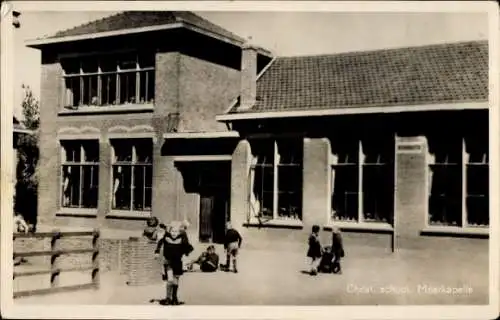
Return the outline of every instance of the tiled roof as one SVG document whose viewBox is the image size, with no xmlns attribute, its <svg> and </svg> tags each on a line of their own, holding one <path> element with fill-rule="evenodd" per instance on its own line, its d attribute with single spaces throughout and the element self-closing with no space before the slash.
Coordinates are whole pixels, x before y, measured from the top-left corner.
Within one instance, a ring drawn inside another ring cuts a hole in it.
<svg viewBox="0 0 500 320">
<path fill-rule="evenodd" d="M 257 104 L 248 112 L 281 111 L 342 108 L 350 107 L 391 106 L 460 102 L 488 101 L 488 45 L 487 41 L 476 41 L 405 48 L 315 56 L 287 57 L 277 58 L 257 82 Z M 235 108 L 229 112 L 236 112 Z"/>
<path fill-rule="evenodd" d="M 58 32 L 54 35 L 47 38 L 58 38 L 70 36 L 74 36 L 129 29 L 153 26 L 167 25 L 182 21 L 195 26 L 235 40 L 242 41 L 240 37 L 224 29 L 189 11 L 126 11 L 81 25 L 73 28 Z"/>
</svg>

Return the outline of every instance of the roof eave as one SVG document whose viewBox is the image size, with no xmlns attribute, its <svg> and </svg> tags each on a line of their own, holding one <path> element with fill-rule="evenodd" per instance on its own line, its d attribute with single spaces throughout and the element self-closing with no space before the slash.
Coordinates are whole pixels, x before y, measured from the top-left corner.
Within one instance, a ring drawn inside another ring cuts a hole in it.
<svg viewBox="0 0 500 320">
<path fill-rule="evenodd" d="M 217 115 L 215 120 L 222 122 L 230 122 L 240 120 L 247 120 L 287 118 L 312 117 L 321 116 L 349 115 L 366 114 L 381 114 L 414 112 L 437 111 L 450 111 L 473 110 L 481 110 L 488 109 L 489 105 L 488 101 L 479 101 L 477 102 L 468 102 L 446 103 L 435 104 L 415 105 L 387 106 L 371 107 L 346 107 L 326 109 L 316 108 L 312 108 L 308 110 L 279 111 L 265 112 L 243 112 Z"/>
</svg>

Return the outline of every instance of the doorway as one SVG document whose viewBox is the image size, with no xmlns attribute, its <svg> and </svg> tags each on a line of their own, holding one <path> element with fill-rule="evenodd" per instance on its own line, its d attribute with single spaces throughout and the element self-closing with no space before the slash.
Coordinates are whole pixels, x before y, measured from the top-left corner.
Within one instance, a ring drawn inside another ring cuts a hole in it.
<svg viewBox="0 0 500 320">
<path fill-rule="evenodd" d="M 199 222 L 199 241 L 204 242 L 223 243 L 226 230 L 226 222 L 230 221 L 230 162 L 214 162 L 206 162 L 200 167 L 199 174 L 200 213 Z"/>
</svg>

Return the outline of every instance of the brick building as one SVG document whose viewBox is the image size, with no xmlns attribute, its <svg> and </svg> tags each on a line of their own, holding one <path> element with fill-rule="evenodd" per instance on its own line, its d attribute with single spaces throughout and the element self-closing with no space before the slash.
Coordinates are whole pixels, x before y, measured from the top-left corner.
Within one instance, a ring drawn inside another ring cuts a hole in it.
<svg viewBox="0 0 500 320">
<path fill-rule="evenodd" d="M 125 12 L 32 41 L 27 45 L 42 50 L 42 66 L 40 148 L 39 222 L 48 225 L 98 227 L 112 229 L 141 230 L 147 217 L 154 215 L 163 220 L 188 219 L 193 239 L 219 242 L 226 221 L 231 221 L 244 235 L 247 242 L 258 245 L 278 242 L 303 241 L 312 224 L 319 224 L 327 231 L 334 223 L 346 232 L 346 241 L 389 248 L 426 247 L 437 242 L 453 245 L 464 240 L 487 248 L 487 241 L 469 238 L 489 238 L 488 103 L 488 43 L 477 41 L 375 51 L 300 57 L 278 57 L 189 12 Z"/>
</svg>

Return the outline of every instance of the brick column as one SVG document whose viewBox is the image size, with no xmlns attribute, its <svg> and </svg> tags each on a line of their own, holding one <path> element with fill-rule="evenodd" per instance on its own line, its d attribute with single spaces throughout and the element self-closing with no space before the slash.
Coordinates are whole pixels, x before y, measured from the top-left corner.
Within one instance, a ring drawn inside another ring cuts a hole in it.
<svg viewBox="0 0 500 320">
<path fill-rule="evenodd" d="M 232 155 L 231 168 L 231 196 L 230 207 L 231 221 L 234 227 L 240 229 L 243 224 L 247 221 L 249 214 L 249 182 L 248 180 L 252 154 L 250 144 L 247 140 L 241 140 L 237 145 Z"/>
<path fill-rule="evenodd" d="M 398 137 L 396 140 L 396 167 L 395 182 L 396 186 L 395 197 L 395 219 L 394 223 L 395 227 L 395 249 L 402 248 L 412 248 L 418 240 L 420 231 L 425 225 L 425 220 L 428 200 L 427 193 L 427 164 L 426 160 L 427 152 L 427 147 L 425 138 L 421 137 Z"/>
<path fill-rule="evenodd" d="M 313 225 L 317 224 L 321 226 L 327 223 L 331 211 L 330 206 L 331 199 L 330 188 L 331 179 L 330 174 L 330 165 L 329 161 L 330 157 L 331 149 L 329 140 L 325 138 L 304 138 L 304 145 L 303 174 L 303 223 L 307 230 Z"/>
<path fill-rule="evenodd" d="M 105 137 L 101 137 L 99 144 L 99 178 L 98 201 L 98 225 L 103 226 L 106 216 L 111 208 L 112 186 L 113 184 L 111 176 L 112 175 L 111 156 L 111 146 L 109 140 Z"/>
</svg>

